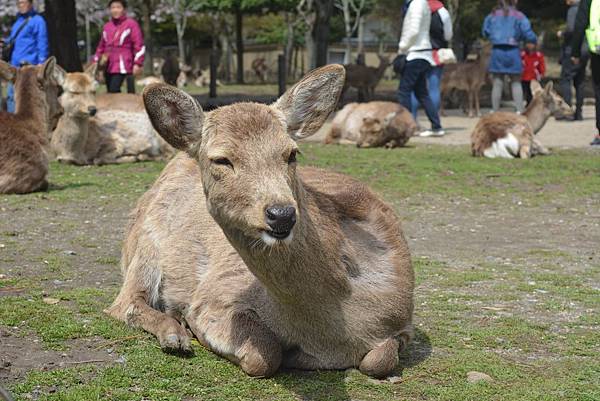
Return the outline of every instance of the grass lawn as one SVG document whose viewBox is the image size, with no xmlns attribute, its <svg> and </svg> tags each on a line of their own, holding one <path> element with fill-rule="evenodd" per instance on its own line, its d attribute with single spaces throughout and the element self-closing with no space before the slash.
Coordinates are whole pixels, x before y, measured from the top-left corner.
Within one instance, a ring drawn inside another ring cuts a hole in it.
<svg viewBox="0 0 600 401">
<path fill-rule="evenodd" d="M 237 367 L 194 344 L 194 356 L 185 358 L 162 353 L 155 339 L 141 330 L 130 328 L 103 315 L 119 288 L 119 250 L 127 215 L 140 195 L 150 186 L 165 164 L 156 162 L 96 167 L 74 167 L 51 163 L 50 192 L 19 196 L 0 195 L 0 381 L 20 400 L 362 400 L 581 400 L 600 400 L 600 225 L 600 153 L 586 150 L 559 151 L 552 156 L 523 160 L 484 160 L 470 157 L 466 147 L 420 146 L 394 150 L 355 148 L 304 143 L 300 163 L 325 167 L 350 174 L 368 183 L 399 211 L 411 248 L 418 284 L 415 296 L 416 340 L 401 356 L 401 366 L 392 380 L 372 380 L 355 370 L 327 372 L 283 372 L 270 379 L 250 379 Z M 471 370 L 488 374 L 493 381 L 470 383 L 466 377 Z"/>
</svg>

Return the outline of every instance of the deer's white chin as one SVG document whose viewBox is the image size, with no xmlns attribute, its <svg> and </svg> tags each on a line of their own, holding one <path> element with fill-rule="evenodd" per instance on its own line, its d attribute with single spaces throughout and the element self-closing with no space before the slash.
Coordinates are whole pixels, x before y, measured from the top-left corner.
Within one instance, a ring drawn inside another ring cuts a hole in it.
<svg viewBox="0 0 600 401">
<path fill-rule="evenodd" d="M 286 237 L 282 239 L 279 239 L 272 236 L 267 233 L 269 232 L 263 231 L 261 234 L 261 238 L 264 243 L 268 246 L 273 246 L 277 244 L 278 243 L 284 243 L 287 245 L 291 243 L 293 239 L 293 232 L 289 232 L 291 233 Z"/>
</svg>

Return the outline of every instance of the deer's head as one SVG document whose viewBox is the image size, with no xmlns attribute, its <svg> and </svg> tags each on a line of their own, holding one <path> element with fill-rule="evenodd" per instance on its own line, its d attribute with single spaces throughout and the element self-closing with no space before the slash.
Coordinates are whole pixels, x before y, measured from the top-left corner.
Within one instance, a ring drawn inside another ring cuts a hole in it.
<svg viewBox="0 0 600 401">
<path fill-rule="evenodd" d="M 412 118 L 405 112 L 390 112 L 382 118 L 369 116 L 363 117 L 363 123 L 360 128 L 360 136 L 357 142 L 357 147 L 363 148 L 384 146 L 391 138 L 404 138 L 407 140 L 412 136 L 416 130 L 416 124 Z"/>
<path fill-rule="evenodd" d="M 205 114 L 195 100 L 184 92 L 164 84 L 154 84 L 147 87 L 143 94 L 145 106 L 154 127 L 165 140 L 174 147 L 187 153 L 198 161 L 208 210 L 229 238 L 235 237 L 246 241 L 250 244 L 262 242 L 267 245 L 291 243 L 294 232 L 302 223 L 302 188 L 296 173 L 298 148 L 296 141 L 314 134 L 322 125 L 337 103 L 345 78 L 344 68 L 339 65 L 330 65 L 312 71 L 273 104 L 268 106 L 252 103 L 240 103 L 220 108 Z"/>
<path fill-rule="evenodd" d="M 54 129 L 63 111 L 58 101 L 58 97 L 60 82 L 65 78 L 62 74 L 62 69 L 57 68 L 55 57 L 50 57 L 44 64 L 38 65 L 25 65 L 19 68 L 16 68 L 8 63 L 0 60 L 0 78 L 13 83 L 15 87 L 17 113 L 23 112 L 30 113 L 30 110 L 20 110 L 20 104 L 27 104 L 27 108 L 33 106 L 33 102 L 22 103 L 26 99 L 35 102 L 43 100 L 47 115 L 45 116 L 48 122 L 48 126 L 50 131 Z"/>
<path fill-rule="evenodd" d="M 61 83 L 63 92 L 59 99 L 60 103 L 64 109 L 65 114 L 71 117 L 78 118 L 85 118 L 96 115 L 96 89 L 98 84 L 95 79 L 97 64 L 93 63 L 83 72 L 63 73 L 64 78 Z"/>
<path fill-rule="evenodd" d="M 574 111 L 558 93 L 554 90 L 552 81 L 550 81 L 543 87 L 536 81 L 532 81 L 531 84 L 532 93 L 535 98 L 541 98 L 544 104 L 544 109 L 548 111 L 548 115 L 552 115 L 556 118 L 567 117 L 574 115 Z"/>
</svg>

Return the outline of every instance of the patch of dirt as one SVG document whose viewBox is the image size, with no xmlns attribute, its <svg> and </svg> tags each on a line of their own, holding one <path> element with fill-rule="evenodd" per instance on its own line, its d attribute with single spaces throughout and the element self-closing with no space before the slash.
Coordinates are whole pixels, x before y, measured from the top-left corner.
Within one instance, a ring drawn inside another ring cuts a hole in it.
<svg viewBox="0 0 600 401">
<path fill-rule="evenodd" d="M 68 349 L 61 351 L 43 349 L 42 341 L 29 335 L 24 337 L 19 336 L 6 329 L 0 328 L 0 382 L 9 382 L 21 379 L 29 372 L 33 370 L 39 370 L 44 371 L 81 365 L 100 365 L 121 362 L 120 357 L 109 349 L 98 348 L 98 344 L 102 343 L 102 339 L 92 338 L 68 341 L 64 343 Z"/>
</svg>

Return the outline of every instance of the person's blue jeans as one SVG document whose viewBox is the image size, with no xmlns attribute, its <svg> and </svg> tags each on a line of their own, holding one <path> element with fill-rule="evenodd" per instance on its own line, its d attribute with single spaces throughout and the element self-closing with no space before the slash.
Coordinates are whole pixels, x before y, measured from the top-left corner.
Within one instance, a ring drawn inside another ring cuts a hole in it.
<svg viewBox="0 0 600 401">
<path fill-rule="evenodd" d="M 427 75 L 427 83 L 430 97 L 435 108 L 439 113 L 441 102 L 440 84 L 443 71 L 443 65 L 432 67 Z M 414 118 L 417 119 L 417 115 L 419 104 L 414 92 L 411 95 L 411 111 Z"/>
<path fill-rule="evenodd" d="M 400 104 L 408 110 L 411 110 L 411 94 L 414 93 L 418 101 L 424 108 L 427 116 L 431 122 L 433 130 L 439 130 L 441 127 L 438 111 L 434 106 L 427 88 L 427 76 L 431 68 L 430 62 L 420 59 L 415 59 L 406 63 L 398 89 L 398 100 Z"/>
<path fill-rule="evenodd" d="M 7 95 L 7 111 L 11 113 L 15 113 L 15 108 L 14 89 L 14 85 L 11 83 L 8 84 Z"/>
</svg>

